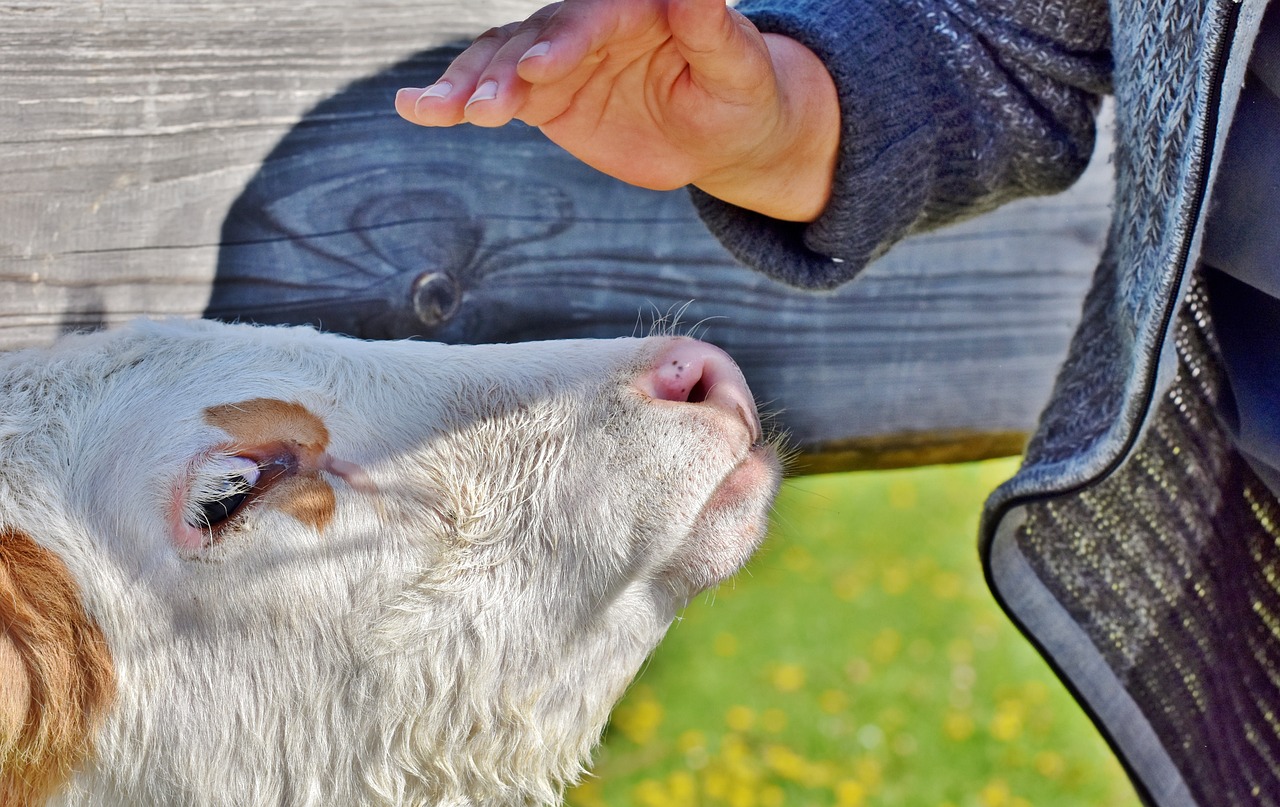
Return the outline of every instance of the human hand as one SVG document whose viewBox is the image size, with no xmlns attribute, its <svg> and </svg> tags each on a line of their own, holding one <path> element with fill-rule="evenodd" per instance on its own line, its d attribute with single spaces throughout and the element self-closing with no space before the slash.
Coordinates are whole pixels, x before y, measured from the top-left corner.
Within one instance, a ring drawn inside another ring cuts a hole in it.
<svg viewBox="0 0 1280 807">
<path fill-rule="evenodd" d="M 539 10 L 525 20 L 490 30 L 459 55 L 436 83 L 424 89 L 403 89 L 397 94 L 396 109 L 408 121 L 428 126 L 449 126 L 464 122 L 497 127 L 515 119 L 537 126 L 552 140 L 589 165 L 626 182 L 648 188 L 665 190 L 692 184 L 725 201 L 778 218 L 800 221 L 816 219 L 828 200 L 839 137 L 839 112 L 834 85 L 824 65 L 811 51 L 788 37 L 761 34 L 747 19 L 720 0 L 565 0 Z"/>
</svg>

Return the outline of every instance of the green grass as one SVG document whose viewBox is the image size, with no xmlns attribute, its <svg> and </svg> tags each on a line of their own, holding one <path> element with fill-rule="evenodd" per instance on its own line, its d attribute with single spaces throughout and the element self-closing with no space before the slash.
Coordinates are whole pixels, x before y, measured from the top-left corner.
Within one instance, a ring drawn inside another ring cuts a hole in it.
<svg viewBox="0 0 1280 807">
<path fill-rule="evenodd" d="M 982 579 L 976 548 L 977 517 L 985 494 L 1015 470 L 1011 460 L 943 468 L 807 477 L 787 483 L 779 500 L 770 539 L 739 578 L 690 604 L 615 713 L 591 778 L 568 796 L 573 807 L 682 807 L 728 805 L 733 807 L 898 805 L 930 807 L 1135 806 L 1139 803 L 1121 769 L 1080 709 L 995 604 Z"/>
</svg>

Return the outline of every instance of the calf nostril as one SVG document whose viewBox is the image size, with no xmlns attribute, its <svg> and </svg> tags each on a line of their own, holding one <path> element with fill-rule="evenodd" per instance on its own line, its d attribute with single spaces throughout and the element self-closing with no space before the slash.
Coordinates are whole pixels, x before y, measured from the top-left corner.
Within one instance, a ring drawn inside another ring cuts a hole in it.
<svg viewBox="0 0 1280 807">
<path fill-rule="evenodd" d="M 702 352 L 692 344 L 681 344 L 677 349 L 664 356 L 642 380 L 641 388 L 654 399 L 678 402 L 701 403 L 707 399 L 708 388 L 706 362 Z"/>
<path fill-rule="evenodd" d="M 637 378 L 636 384 L 645 394 L 656 400 L 713 406 L 739 417 L 748 428 L 754 440 L 760 440 L 760 424 L 754 401 L 741 372 L 734 361 L 722 350 L 709 344 L 689 339 L 679 339 L 671 344 L 658 355 L 650 369 Z"/>
<path fill-rule="evenodd" d="M 708 390 L 704 378 L 699 377 L 698 381 L 694 383 L 685 399 L 689 403 L 702 403 L 707 400 Z"/>
</svg>

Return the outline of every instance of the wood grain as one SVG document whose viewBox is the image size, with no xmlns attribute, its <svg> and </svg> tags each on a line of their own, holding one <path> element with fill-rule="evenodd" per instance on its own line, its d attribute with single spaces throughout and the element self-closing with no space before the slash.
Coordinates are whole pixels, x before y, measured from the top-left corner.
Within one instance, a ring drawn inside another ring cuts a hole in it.
<svg viewBox="0 0 1280 807">
<path fill-rule="evenodd" d="M 1102 243 L 1110 186 L 1105 139 L 1084 179 L 1065 195 L 1017 203 L 989 216 L 904 242 L 857 281 L 831 294 L 786 289 L 736 264 L 699 223 L 686 195 L 633 189 L 588 170 L 528 128 L 425 130 L 400 122 L 390 107 L 396 87 L 429 83 L 451 54 L 446 44 L 520 15 L 537 3 L 377 2 L 70 2 L 0 4 L 0 349 L 47 341 L 63 330 L 113 324 L 140 314 L 238 318 L 281 323 L 304 322 L 369 338 L 415 336 L 462 343 L 633 334 L 672 318 L 735 355 L 763 403 L 808 458 L 810 470 L 954 460 L 1016 451 L 1046 398 Z"/>
</svg>

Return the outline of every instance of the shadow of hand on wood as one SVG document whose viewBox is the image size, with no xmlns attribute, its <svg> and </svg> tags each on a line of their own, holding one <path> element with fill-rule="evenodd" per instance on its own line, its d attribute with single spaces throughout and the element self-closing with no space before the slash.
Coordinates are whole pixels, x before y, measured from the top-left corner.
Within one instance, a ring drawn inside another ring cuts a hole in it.
<svg viewBox="0 0 1280 807">
<path fill-rule="evenodd" d="M 457 50 L 441 49 L 425 53 L 350 87 L 316 107 L 271 153 L 230 210 L 223 225 L 217 274 L 206 316 L 276 324 L 303 323 L 364 338 L 426 337 L 449 342 L 517 341 L 535 338 L 629 335 L 636 327 L 637 312 L 665 312 L 700 295 L 695 280 L 702 265 L 719 266 L 755 282 L 748 271 L 737 266 L 701 227 L 684 193 L 654 193 L 612 181 L 578 162 L 529 127 L 425 129 L 403 122 L 391 109 L 396 89 L 442 71 Z M 647 278 L 665 251 L 670 266 L 688 266 L 688 272 L 664 270 L 665 282 L 655 287 Z"/>
<path fill-rule="evenodd" d="M 813 293 L 785 287 L 737 263 L 701 224 L 685 191 L 652 192 L 614 181 L 579 162 L 529 127 L 424 129 L 402 121 L 392 109 L 395 91 L 439 76 L 458 49 L 442 48 L 424 52 L 350 86 L 312 109 L 269 154 L 226 215 L 208 317 L 276 324 L 306 324 L 363 338 L 422 337 L 456 344 L 644 334 L 679 311 L 677 326 L 726 348 L 737 359 L 766 411 L 773 411 L 814 470 L 907 465 L 1014 454 L 1034 423 L 1065 349 L 1105 229 L 1107 184 L 1088 177 L 1107 171 L 1103 154 L 1079 189 L 1052 200 L 1026 200 L 970 223 L 907 240 L 856 280 L 833 292 Z"/>
</svg>

